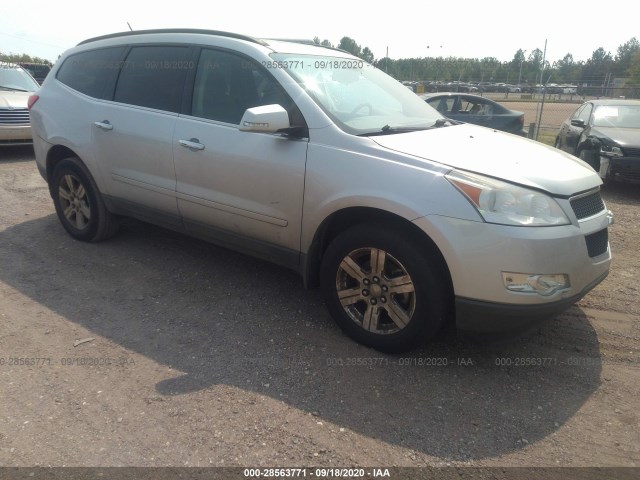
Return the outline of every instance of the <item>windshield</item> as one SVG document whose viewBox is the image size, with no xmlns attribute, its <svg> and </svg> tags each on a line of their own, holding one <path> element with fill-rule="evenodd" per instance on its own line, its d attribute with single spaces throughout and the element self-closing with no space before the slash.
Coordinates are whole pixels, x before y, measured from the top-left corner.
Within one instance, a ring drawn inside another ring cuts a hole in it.
<svg viewBox="0 0 640 480">
<path fill-rule="evenodd" d="M 0 63 L 0 89 L 32 92 L 38 90 L 39 86 L 32 77 L 21 68 L 11 64 Z"/>
<path fill-rule="evenodd" d="M 599 106 L 595 111 L 593 115 L 594 116 L 593 125 L 600 127 L 635 128 L 640 128 L 640 105 L 616 105 L 612 106 Z"/>
<path fill-rule="evenodd" d="M 332 119 L 340 128 L 349 133 L 360 135 L 391 133 L 431 128 L 443 117 L 411 91 L 395 80 L 370 64 L 355 58 L 315 56 L 295 54 L 272 54 L 275 65 L 286 70 L 308 93 L 313 99 Z"/>
</svg>

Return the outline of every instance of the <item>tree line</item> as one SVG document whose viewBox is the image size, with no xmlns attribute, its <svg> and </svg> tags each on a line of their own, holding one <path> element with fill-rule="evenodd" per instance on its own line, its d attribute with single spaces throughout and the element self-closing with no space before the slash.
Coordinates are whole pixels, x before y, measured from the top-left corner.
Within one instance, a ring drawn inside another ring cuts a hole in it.
<svg viewBox="0 0 640 480">
<path fill-rule="evenodd" d="M 585 61 L 575 61 L 572 54 L 568 53 L 562 58 L 552 62 L 544 60 L 544 71 L 542 75 L 543 53 L 538 47 L 526 55 L 526 50 L 518 49 L 511 61 L 502 62 L 494 57 L 474 58 L 436 57 L 407 58 L 394 60 L 387 57 L 376 59 L 372 51 L 367 47 L 362 47 L 352 38 L 345 35 L 335 47 L 348 52 L 370 63 L 399 80 L 422 81 L 453 81 L 500 82 L 510 84 L 533 84 L 548 83 L 598 86 L 611 84 L 615 78 L 627 78 L 626 85 L 640 85 L 640 42 L 634 37 L 619 46 L 613 55 L 600 47 L 593 51 L 591 58 Z M 49 60 L 26 54 L 0 53 L 0 61 L 15 63 L 40 63 L 53 66 Z M 321 40 L 317 36 L 312 40 L 317 44 L 333 48 L 335 46 L 328 40 Z"/>
<path fill-rule="evenodd" d="M 634 37 L 619 46 L 613 55 L 600 47 L 593 51 L 591 58 L 585 61 L 575 61 L 571 52 L 556 61 L 544 60 L 544 73 L 542 68 L 543 64 L 543 51 L 537 48 L 526 54 L 526 50 L 518 49 L 511 60 L 503 62 L 494 57 L 477 58 L 437 57 L 407 58 L 394 60 L 387 57 L 376 59 L 368 46 L 363 48 L 352 38 L 344 36 L 335 47 L 344 50 L 372 64 L 399 80 L 423 81 L 428 80 L 434 81 L 489 82 L 498 82 L 510 84 L 546 84 L 550 83 L 598 86 L 611 84 L 615 78 L 627 78 L 627 85 L 640 85 L 640 42 Z M 335 46 L 330 41 L 314 37 L 314 43 L 333 48 Z"/>
<path fill-rule="evenodd" d="M 52 62 L 46 59 L 35 56 L 31 56 L 27 54 L 15 54 L 11 53 L 7 54 L 0 52 L 0 62 L 17 63 L 26 63 L 47 64 L 45 65 L 53 66 Z"/>
</svg>

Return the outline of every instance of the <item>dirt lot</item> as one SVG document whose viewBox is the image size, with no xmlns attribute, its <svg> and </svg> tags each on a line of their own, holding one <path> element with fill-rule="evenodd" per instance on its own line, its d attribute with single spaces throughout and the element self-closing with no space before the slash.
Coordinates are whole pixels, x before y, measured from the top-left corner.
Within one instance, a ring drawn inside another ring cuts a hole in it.
<svg viewBox="0 0 640 480">
<path fill-rule="evenodd" d="M 556 133 L 563 122 L 573 114 L 580 104 L 568 103 L 546 103 L 543 107 L 543 114 L 541 123 L 542 127 L 550 130 Z M 525 127 L 528 128 L 531 123 L 537 123 L 539 112 L 539 103 L 535 102 L 503 101 L 498 101 L 507 108 L 525 113 Z"/>
<path fill-rule="evenodd" d="M 0 150 L 0 466 L 432 466 L 455 465 L 492 466 L 640 466 L 640 256 L 640 188 L 617 184 L 605 188 L 605 198 L 617 221 L 609 234 L 615 257 L 610 277 L 574 308 L 523 338 L 504 342 L 462 341 L 448 335 L 412 355 L 388 356 L 363 348 L 344 337 L 325 311 L 318 291 L 305 291 L 295 273 L 184 236 L 133 221 L 126 222 L 117 238 L 96 245 L 73 241 L 58 224 L 46 187 L 35 167 L 31 149 Z"/>
</svg>

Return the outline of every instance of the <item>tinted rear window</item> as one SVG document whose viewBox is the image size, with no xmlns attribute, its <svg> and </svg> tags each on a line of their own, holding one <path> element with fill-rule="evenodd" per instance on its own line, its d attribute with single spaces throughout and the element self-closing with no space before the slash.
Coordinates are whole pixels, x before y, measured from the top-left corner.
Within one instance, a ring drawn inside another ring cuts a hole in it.
<svg viewBox="0 0 640 480">
<path fill-rule="evenodd" d="M 194 63 L 191 59 L 191 51 L 189 47 L 166 46 L 147 46 L 132 48 L 124 63 L 117 83 L 114 101 L 174 112 L 179 112 L 185 79 L 189 70 L 194 68 Z"/>
<path fill-rule="evenodd" d="M 58 80 L 72 88 L 80 92 L 95 98 L 105 98 L 107 85 L 115 78 L 121 65 L 120 61 L 124 51 L 124 47 L 116 47 L 89 51 L 73 55 L 67 58 L 58 71 L 57 76 Z"/>
</svg>

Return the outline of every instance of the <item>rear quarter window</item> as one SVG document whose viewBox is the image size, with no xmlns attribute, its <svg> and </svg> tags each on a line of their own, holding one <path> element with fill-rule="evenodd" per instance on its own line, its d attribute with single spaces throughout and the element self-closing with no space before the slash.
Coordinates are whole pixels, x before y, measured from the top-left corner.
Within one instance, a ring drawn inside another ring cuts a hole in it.
<svg viewBox="0 0 640 480">
<path fill-rule="evenodd" d="M 64 62 L 58 71 L 56 76 L 58 80 L 71 88 L 91 97 L 105 99 L 108 95 L 108 86 L 113 83 L 121 66 L 121 61 L 124 51 L 124 47 L 115 47 L 88 51 L 69 56 Z"/>
</svg>

